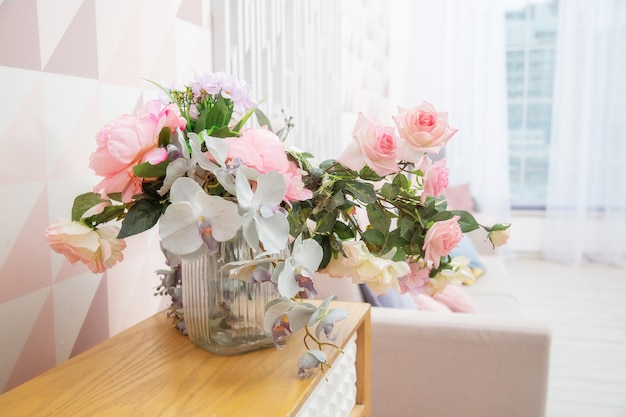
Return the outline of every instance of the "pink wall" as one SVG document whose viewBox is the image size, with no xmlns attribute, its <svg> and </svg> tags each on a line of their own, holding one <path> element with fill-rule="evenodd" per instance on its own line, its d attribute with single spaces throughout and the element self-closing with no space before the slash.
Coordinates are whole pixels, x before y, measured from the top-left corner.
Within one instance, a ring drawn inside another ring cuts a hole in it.
<svg viewBox="0 0 626 417">
<path fill-rule="evenodd" d="M 156 90 L 140 78 L 178 82 L 188 80 L 194 73 L 212 70 L 209 2 L 200 0 L 58 0 L 53 2 L 32 0 L 0 0 L 0 205 L 0 385 L 0 392 L 10 389 L 163 308 L 166 301 L 152 295 L 159 281 L 153 271 L 163 266 L 155 231 L 129 239 L 124 262 L 103 275 L 94 275 L 81 265 L 71 265 L 62 257 L 50 251 L 43 237 L 45 226 L 61 217 L 69 217 L 73 197 L 90 189 L 97 181 L 88 168 L 88 157 L 95 148 L 95 134 L 102 125 L 119 114 L 132 112 L 146 100 L 156 95 Z"/>
</svg>

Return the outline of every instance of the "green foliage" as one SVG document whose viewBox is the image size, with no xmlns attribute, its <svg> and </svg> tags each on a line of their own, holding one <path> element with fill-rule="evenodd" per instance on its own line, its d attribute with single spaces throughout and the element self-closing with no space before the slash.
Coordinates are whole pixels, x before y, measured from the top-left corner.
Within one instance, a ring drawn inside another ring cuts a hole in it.
<svg viewBox="0 0 626 417">
<path fill-rule="evenodd" d="M 160 177 L 165 176 L 167 167 L 169 165 L 169 161 L 163 161 L 163 162 L 153 165 L 148 162 L 146 162 L 136 165 L 133 169 L 136 176 L 142 178 L 156 178 Z"/>
<path fill-rule="evenodd" d="M 122 239 L 148 230 L 156 224 L 164 211 L 163 203 L 149 198 L 145 198 L 137 201 L 129 208 L 125 216 L 118 238 Z"/>
<path fill-rule="evenodd" d="M 105 200 L 102 200 L 99 194 L 88 192 L 75 197 L 72 209 L 71 216 L 72 221 L 80 221 L 81 218 L 86 211 L 99 204 L 105 202 Z"/>
</svg>

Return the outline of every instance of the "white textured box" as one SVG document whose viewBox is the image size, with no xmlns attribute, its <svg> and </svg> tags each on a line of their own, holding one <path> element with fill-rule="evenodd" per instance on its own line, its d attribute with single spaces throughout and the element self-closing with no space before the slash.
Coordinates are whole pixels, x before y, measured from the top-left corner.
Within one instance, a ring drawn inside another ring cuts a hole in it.
<svg viewBox="0 0 626 417">
<path fill-rule="evenodd" d="M 356 337 L 356 333 L 348 342 L 343 351 L 345 353 L 340 354 L 330 370 L 326 371 L 326 379 L 322 379 L 311 395 L 304 404 L 296 417 L 348 417 L 356 402 L 356 356 L 357 352 Z"/>
</svg>

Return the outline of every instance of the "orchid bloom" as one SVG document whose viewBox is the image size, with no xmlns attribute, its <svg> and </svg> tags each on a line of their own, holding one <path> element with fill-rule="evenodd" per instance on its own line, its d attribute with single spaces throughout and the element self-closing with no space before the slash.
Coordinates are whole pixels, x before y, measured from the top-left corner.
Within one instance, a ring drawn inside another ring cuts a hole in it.
<svg viewBox="0 0 626 417">
<path fill-rule="evenodd" d="M 317 270 L 323 257 L 323 252 L 322 248 L 318 242 L 312 239 L 303 240 L 301 234 L 295 240 L 291 254 L 285 261 L 284 266 L 277 279 L 278 289 L 281 295 L 287 297 L 293 297 L 304 288 L 314 297 L 317 293 L 313 287 L 311 279 L 312 274 Z"/>
<path fill-rule="evenodd" d="M 345 319 L 349 314 L 347 310 L 340 308 L 328 309 L 330 302 L 337 297 L 333 295 L 328 297 L 327 297 L 317 310 L 311 316 L 307 325 L 311 326 L 318 322 L 315 332 L 316 338 L 319 338 L 322 330 L 323 330 L 327 338 L 331 340 L 335 338 L 330 336 L 334 326 L 334 323 Z"/>
<path fill-rule="evenodd" d="M 236 204 L 219 197 L 206 194 L 202 188 L 193 180 L 187 177 L 181 177 L 176 180 L 172 186 L 170 193 L 171 204 L 159 221 L 159 234 L 164 248 L 170 252 L 190 259 L 209 253 L 217 253 L 217 242 L 223 242 L 234 238 L 241 225 L 241 220 Z"/>
<path fill-rule="evenodd" d="M 296 331 L 306 326 L 312 316 L 317 309 L 314 305 L 306 303 L 293 303 L 288 297 L 280 297 L 269 302 L 266 306 L 264 318 L 264 330 L 273 335 L 274 343 L 277 348 L 281 349 L 280 338 Z"/>
<path fill-rule="evenodd" d="M 265 252 L 256 256 L 251 260 L 247 259 L 226 263 L 220 270 L 220 272 L 228 272 L 230 278 L 252 283 L 254 283 L 270 281 L 272 276 L 270 273 L 268 268 L 270 264 L 279 262 L 278 255 Z"/>
<path fill-rule="evenodd" d="M 316 349 L 310 349 L 301 356 L 298 361 L 298 375 L 300 379 L 305 379 L 308 375 L 307 370 L 314 368 L 318 366 L 322 363 L 326 363 L 326 354 L 322 350 Z"/>
<path fill-rule="evenodd" d="M 243 231 L 246 242 L 256 251 L 260 250 L 260 243 L 267 252 L 279 252 L 285 249 L 288 243 L 289 225 L 285 210 L 279 206 L 285 193 L 286 184 L 282 175 L 273 171 L 258 176 L 256 191 L 253 192 L 247 177 L 242 170 L 239 170 L 236 179 L 236 194 L 240 208 L 244 213 L 242 219 Z"/>
<path fill-rule="evenodd" d="M 179 178 L 185 176 L 193 178 L 197 165 L 207 171 L 213 173 L 225 190 L 234 195 L 235 193 L 234 169 L 237 168 L 240 162 L 230 160 L 228 156 L 228 143 L 222 139 L 216 138 L 209 136 L 204 131 L 199 135 L 192 132 L 188 133 L 189 146 L 191 149 L 191 155 L 185 142 L 178 137 L 176 139 L 176 145 L 169 145 L 174 149 L 170 153 L 175 152 L 178 157 L 168 164 L 166 171 L 166 176 L 162 187 L 159 191 L 159 195 L 165 195 L 175 181 Z M 207 147 L 207 152 L 214 158 L 215 163 L 201 151 L 201 145 L 203 140 Z"/>
</svg>

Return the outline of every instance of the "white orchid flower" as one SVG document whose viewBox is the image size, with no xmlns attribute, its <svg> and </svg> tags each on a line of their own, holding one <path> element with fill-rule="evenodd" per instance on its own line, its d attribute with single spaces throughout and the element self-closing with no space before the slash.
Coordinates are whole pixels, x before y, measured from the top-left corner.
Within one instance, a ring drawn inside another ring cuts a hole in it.
<svg viewBox="0 0 626 417">
<path fill-rule="evenodd" d="M 282 174 L 272 171 L 258 176 L 256 191 L 252 191 L 248 178 L 243 171 L 239 170 L 236 179 L 236 194 L 239 205 L 243 213 L 242 220 L 244 237 L 249 245 L 256 251 L 260 250 L 259 244 L 263 245 L 264 250 L 270 252 L 279 252 L 285 249 L 288 242 L 289 225 L 285 210 L 279 206 L 286 191 L 286 184 Z"/>
<path fill-rule="evenodd" d="M 318 268 L 323 256 L 323 250 L 319 243 L 313 239 L 309 239 L 303 240 L 301 235 L 295 240 L 291 254 L 285 261 L 284 266 L 277 279 L 277 284 L 280 295 L 291 298 L 303 289 L 307 289 L 313 296 L 317 294 L 312 285 L 311 277 Z"/>
<path fill-rule="evenodd" d="M 200 136 L 195 133 L 191 132 L 187 134 L 191 151 L 190 153 L 185 142 L 178 135 L 170 146 L 180 153 L 180 157 L 173 160 L 166 168 L 166 175 L 162 186 L 158 191 L 160 195 L 165 195 L 170 189 L 173 183 L 179 178 L 185 176 L 193 178 L 196 170 L 197 166 L 214 174 L 225 190 L 234 195 L 235 193 L 235 184 L 233 170 L 239 164 L 228 162 L 228 144 L 224 139 L 216 138 L 209 136 L 203 131 Z M 203 153 L 201 149 L 202 140 L 206 144 L 208 153 L 215 159 L 215 163 Z"/>
<path fill-rule="evenodd" d="M 223 242 L 234 238 L 241 225 L 241 217 L 236 204 L 217 196 L 208 195 L 195 181 L 187 177 L 181 177 L 176 180 L 171 187 L 170 196 L 171 203 L 159 222 L 159 233 L 164 249 L 185 258 L 191 259 L 204 254 L 217 252 L 217 242 Z"/>
<path fill-rule="evenodd" d="M 269 272 L 269 266 L 272 264 L 276 264 L 281 261 L 280 257 L 277 254 L 264 252 L 256 256 L 251 260 L 247 259 L 230 262 L 220 268 L 220 272 L 228 272 L 230 279 L 236 279 L 248 282 L 261 282 L 268 281 L 272 278 Z"/>
<path fill-rule="evenodd" d="M 172 142 L 168 147 L 168 153 L 173 154 L 177 154 L 174 160 L 167 165 L 166 172 L 162 187 L 158 191 L 159 195 L 163 196 L 170 190 L 173 184 L 177 179 L 186 175 L 191 177 L 193 174 L 193 167 L 191 161 L 191 156 L 183 139 L 182 140 L 183 134 L 177 131 L 173 137 Z"/>
</svg>

